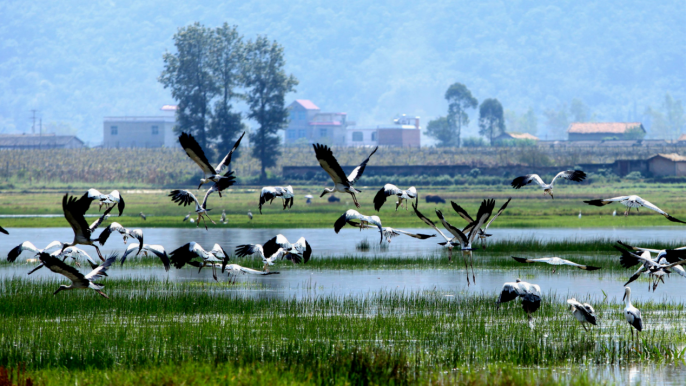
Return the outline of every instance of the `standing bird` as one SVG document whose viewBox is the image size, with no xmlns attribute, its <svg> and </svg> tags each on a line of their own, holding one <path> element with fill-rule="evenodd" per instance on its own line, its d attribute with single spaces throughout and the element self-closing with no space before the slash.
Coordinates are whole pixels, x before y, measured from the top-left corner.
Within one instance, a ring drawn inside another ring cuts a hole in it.
<svg viewBox="0 0 686 386">
<path fill-rule="evenodd" d="M 99 239 L 91 239 L 92 234 L 102 222 L 112 209 L 112 207 L 107 208 L 101 217 L 100 217 L 89 226 L 86 221 L 84 216 L 90 206 L 92 199 L 85 197 L 78 198 L 65 194 L 62 201 L 62 206 L 65 218 L 69 223 L 74 233 L 74 237 L 73 242 L 69 244 L 63 242 L 61 252 L 69 246 L 84 245 L 89 245 L 94 247 L 101 260 L 106 261 L 100 252 L 99 248 L 94 244 Z"/>
<path fill-rule="evenodd" d="M 573 315 L 581 324 L 583 328 L 587 331 L 585 323 L 589 323 L 593 325 L 597 325 L 597 321 L 594 309 L 590 304 L 586 303 L 580 303 L 574 298 L 566 300 Z"/>
<path fill-rule="evenodd" d="M 582 215 L 581 210 L 578 215 L 578 218 L 581 219 L 582 217 Z"/>
<path fill-rule="evenodd" d="M 507 207 L 512 198 L 508 198 L 508 199 L 501 207 L 498 211 L 488 222 L 483 229 L 478 229 L 478 236 L 482 243 L 482 248 L 485 248 L 485 244 L 486 238 L 492 236 L 492 234 L 487 234 L 486 231 L 493 221 L 499 217 L 504 211 Z M 461 217 L 469 223 L 464 229 L 463 227 L 462 233 L 468 234 L 471 230 L 472 224 L 475 224 L 475 222 L 465 209 L 458 205 L 453 201 L 451 201 L 451 204 L 456 213 Z"/>
<path fill-rule="evenodd" d="M 631 290 L 629 286 L 625 286 L 625 293 L 623 299 L 625 302 L 624 315 L 627 322 L 630 326 L 634 327 L 637 331 L 636 335 L 638 336 L 638 332 L 642 331 L 643 325 L 641 316 L 640 311 L 631 304 Z M 633 341 L 633 330 L 631 328 L 632 339 Z"/>
<path fill-rule="evenodd" d="M 311 200 L 313 197 L 313 196 L 308 194 L 308 195 L 303 196 L 306 198 L 306 204 L 311 204 Z"/>
<path fill-rule="evenodd" d="M 518 189 L 532 182 L 535 182 L 543 188 L 544 194 L 549 194 L 554 200 L 553 191 L 553 184 L 558 177 L 577 182 L 581 182 L 586 178 L 586 174 L 582 171 L 578 170 L 566 170 L 558 173 L 553 179 L 550 184 L 545 184 L 538 174 L 532 174 L 518 177 L 513 180 L 511 184 L 513 188 Z"/>
<path fill-rule="evenodd" d="M 259 203 L 259 208 L 260 214 L 262 214 L 261 210 L 263 205 L 268 202 L 270 205 L 276 197 L 281 197 L 283 201 L 283 210 L 292 207 L 294 199 L 293 189 L 290 185 L 286 187 L 263 187 L 261 191 Z"/>
<path fill-rule="evenodd" d="M 352 187 L 362 175 L 370 158 L 377 150 L 378 146 L 374 149 L 368 157 L 348 175 L 346 176 L 343 170 L 334 156 L 331 150 L 328 146 L 320 144 L 313 144 L 315 155 L 324 171 L 330 176 L 334 183 L 334 188 L 325 188 L 320 197 L 335 192 L 346 193 L 351 195 L 357 208 L 360 208 L 360 204 L 357 201 L 355 194 L 362 192 L 359 190 Z"/>
<path fill-rule="evenodd" d="M 405 200 L 405 208 L 407 211 L 407 202 L 408 202 L 417 198 L 417 192 L 415 187 L 413 186 L 405 190 L 401 190 L 396 186 L 392 184 L 387 184 L 378 191 L 374 199 L 374 207 L 376 211 L 379 211 L 382 206 L 386 201 L 387 197 L 395 195 L 397 197 L 396 208 L 396 212 L 401 205 Z"/>
<path fill-rule="evenodd" d="M 644 207 L 654 211 L 666 217 L 669 221 L 681 223 L 686 223 L 686 222 L 682 221 L 671 216 L 650 202 L 636 195 L 632 195 L 628 196 L 624 196 L 605 199 L 600 199 L 585 201 L 583 202 L 594 206 L 603 206 L 614 202 L 618 202 L 627 207 L 627 209 L 624 213 L 624 216 L 628 216 L 631 208 L 635 208 Z"/>
<path fill-rule="evenodd" d="M 251 220 L 253 219 L 253 215 L 250 210 L 249 210 L 247 214 L 247 215 L 250 221 Z"/>
<path fill-rule="evenodd" d="M 183 132 L 179 137 L 179 142 L 188 156 L 200 167 L 204 174 L 203 178 L 200 179 L 200 183 L 197 189 L 200 189 L 202 185 L 211 181 L 216 183 L 223 179 L 227 178 L 226 175 L 221 175 L 219 174 L 224 167 L 229 167 L 231 161 L 232 153 L 236 150 L 246 132 L 243 133 L 236 142 L 234 146 L 216 167 L 213 167 L 208 160 L 199 144 L 192 135 Z"/>
<path fill-rule="evenodd" d="M 183 222 L 187 221 L 190 217 L 190 212 L 188 212 L 188 213 L 184 218 L 182 221 Z"/>
<path fill-rule="evenodd" d="M 145 255 L 151 254 L 157 256 L 162 262 L 165 268 L 165 271 L 169 271 L 170 267 L 170 260 L 163 246 L 159 245 L 155 245 L 143 244 L 142 249 L 138 249 L 136 256 L 142 251 Z M 124 266 L 123 265 L 129 255 L 135 251 L 138 247 L 138 246 L 134 244 L 130 244 L 125 251 L 120 261 L 120 266 Z"/>
<path fill-rule="evenodd" d="M 227 223 L 227 219 L 226 212 L 225 210 L 222 210 L 222 212 L 220 220 L 223 224 L 225 224 Z"/>
<path fill-rule="evenodd" d="M 95 189 L 90 189 L 84 194 L 91 199 L 98 200 L 100 210 L 104 205 L 107 209 L 110 205 L 112 206 L 116 205 L 118 208 L 119 216 L 121 216 L 125 208 L 125 203 L 118 190 L 114 190 L 108 194 L 103 194 Z"/>
<path fill-rule="evenodd" d="M 213 249 L 209 252 L 203 249 L 201 245 L 195 242 L 190 242 L 178 248 L 170 253 L 169 257 L 172 264 L 178 269 L 182 268 L 186 264 L 187 264 L 199 267 L 198 274 L 202 268 L 208 265 L 212 267 L 213 277 L 218 282 L 215 263 L 223 263 L 225 259 L 228 261 L 228 256 L 221 247 L 217 244 L 214 245 Z"/>
<path fill-rule="evenodd" d="M 516 281 L 504 283 L 501 293 L 496 303 L 499 310 L 500 304 L 514 300 L 518 297 L 521 297 L 522 301 L 522 306 L 525 312 L 527 313 L 529 320 L 533 320 L 531 314 L 537 310 L 540 307 L 541 297 L 540 287 L 536 284 L 532 284 L 516 279 Z"/>
<path fill-rule="evenodd" d="M 92 289 L 105 298 L 109 298 L 102 290 L 105 285 L 93 282 L 102 277 L 110 266 L 115 262 L 118 255 L 114 254 L 108 257 L 103 264 L 94 269 L 86 275 L 84 275 L 74 268 L 68 265 L 56 258 L 44 252 L 40 252 L 39 258 L 44 265 L 53 272 L 60 274 L 71 280 L 72 284 L 68 286 L 62 284 L 54 293 L 54 295 L 63 290 L 82 289 Z"/>
<path fill-rule="evenodd" d="M 612 214 L 613 217 L 615 217 L 617 212 L 616 209 L 615 209 Z"/>
<path fill-rule="evenodd" d="M 351 209 L 346 211 L 343 215 L 338 218 L 334 224 L 334 231 L 338 234 L 342 227 L 348 224 L 355 226 L 359 226 L 361 231 L 362 227 L 360 225 L 364 226 L 368 224 L 372 224 L 376 226 L 380 233 L 380 245 L 383 241 L 383 232 L 381 220 L 378 216 L 369 216 L 363 215 L 356 211 Z M 353 222 L 351 220 L 357 220 L 361 222 L 358 224 Z"/>
<path fill-rule="evenodd" d="M 592 271 L 600 269 L 602 267 L 597 267 L 578 264 L 568 260 L 557 257 L 548 257 L 532 259 L 523 258 L 519 257 L 511 256 L 515 261 L 522 263 L 546 263 L 550 265 L 556 266 L 561 265 L 569 265 L 583 270 Z M 552 273 L 555 273 L 555 269 L 553 269 Z"/>
<path fill-rule="evenodd" d="M 142 212 L 140 212 L 139 215 L 144 221 L 147 220 L 147 216 Z"/>
</svg>

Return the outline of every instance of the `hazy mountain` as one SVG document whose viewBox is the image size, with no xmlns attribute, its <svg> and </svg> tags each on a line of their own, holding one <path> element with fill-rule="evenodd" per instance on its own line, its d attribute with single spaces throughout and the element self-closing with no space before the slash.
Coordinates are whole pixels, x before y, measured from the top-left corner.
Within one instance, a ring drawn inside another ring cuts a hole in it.
<svg viewBox="0 0 686 386">
<path fill-rule="evenodd" d="M 490 97 L 498 98 L 506 109 L 524 113 L 531 107 L 539 117 L 539 134 L 545 129 L 544 109 L 558 108 L 576 98 L 584 102 L 598 120 L 640 119 L 647 105 L 658 109 L 668 91 L 675 99 L 686 100 L 686 2 L 674 0 L 661 3 L 638 1 L 612 2 L 560 1 L 553 5 L 536 5 L 526 1 L 350 1 L 335 7 L 324 1 L 209 1 L 202 5 L 187 1 L 110 1 L 88 2 L 65 0 L 58 2 L 0 2 L 0 132 L 31 131 L 30 109 L 38 109 L 44 125 L 63 132 L 74 131 L 93 144 L 101 141 L 103 116 L 156 115 L 161 104 L 173 103 L 169 93 L 156 81 L 162 67 L 162 53 L 173 48 L 171 38 L 178 27 L 197 21 L 213 27 L 225 22 L 236 25 L 248 39 L 262 33 L 284 45 L 289 69 L 301 82 L 289 100 L 306 97 L 327 111 L 345 111 L 361 126 L 385 122 L 398 113 L 421 115 L 423 121 L 445 113 L 444 90 L 455 81 L 463 82 L 480 101 Z"/>
</svg>

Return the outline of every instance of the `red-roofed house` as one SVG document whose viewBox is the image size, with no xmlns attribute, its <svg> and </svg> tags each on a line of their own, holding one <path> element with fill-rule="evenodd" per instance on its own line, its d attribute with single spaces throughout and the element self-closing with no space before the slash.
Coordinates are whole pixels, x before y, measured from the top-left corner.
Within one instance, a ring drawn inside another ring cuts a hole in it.
<svg viewBox="0 0 686 386">
<path fill-rule="evenodd" d="M 638 128 L 645 134 L 646 132 L 643 126 L 640 122 L 601 122 L 603 123 L 594 122 L 582 123 L 577 122 L 571 123 L 567 131 L 569 141 L 587 141 L 618 140 L 638 139 L 630 137 L 627 132 L 631 129 Z"/>
<path fill-rule="evenodd" d="M 350 124 L 347 120 L 347 113 L 322 113 L 319 108 L 311 100 L 296 100 L 287 107 L 289 111 L 289 123 L 285 130 L 285 144 L 291 144 L 306 141 L 309 143 L 322 143 L 341 146 L 345 144 L 345 137 L 346 129 Z"/>
</svg>

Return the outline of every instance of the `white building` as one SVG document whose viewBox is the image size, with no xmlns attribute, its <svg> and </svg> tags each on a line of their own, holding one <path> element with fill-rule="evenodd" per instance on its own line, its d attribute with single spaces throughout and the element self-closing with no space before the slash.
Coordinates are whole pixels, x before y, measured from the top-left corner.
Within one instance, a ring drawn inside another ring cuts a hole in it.
<svg viewBox="0 0 686 386">
<path fill-rule="evenodd" d="M 175 115 L 176 106 L 164 105 L 161 110 L 165 114 L 158 116 L 134 116 L 112 117 L 105 117 L 103 127 L 103 147 L 110 148 L 147 148 L 170 147 L 179 146 L 178 142 L 178 138 L 173 129 L 176 123 L 175 119 Z"/>
<path fill-rule="evenodd" d="M 382 125 L 378 125 L 374 127 L 351 127 L 346 130 L 346 146 L 371 146 L 408 147 L 421 147 L 420 135 L 421 131 L 420 124 L 420 117 L 409 117 L 404 114 L 393 120 L 393 124 Z"/>
</svg>

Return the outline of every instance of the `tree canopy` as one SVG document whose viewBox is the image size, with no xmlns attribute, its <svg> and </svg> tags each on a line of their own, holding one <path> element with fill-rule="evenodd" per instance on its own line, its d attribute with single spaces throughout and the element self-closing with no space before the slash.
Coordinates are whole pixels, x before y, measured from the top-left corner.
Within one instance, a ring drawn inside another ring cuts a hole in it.
<svg viewBox="0 0 686 386">
<path fill-rule="evenodd" d="M 494 138 L 505 132 L 505 124 L 503 108 L 500 102 L 494 98 L 488 98 L 483 101 L 479 107 L 479 134 L 488 138 L 491 145 L 494 145 Z"/>
</svg>

